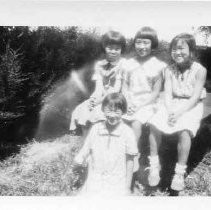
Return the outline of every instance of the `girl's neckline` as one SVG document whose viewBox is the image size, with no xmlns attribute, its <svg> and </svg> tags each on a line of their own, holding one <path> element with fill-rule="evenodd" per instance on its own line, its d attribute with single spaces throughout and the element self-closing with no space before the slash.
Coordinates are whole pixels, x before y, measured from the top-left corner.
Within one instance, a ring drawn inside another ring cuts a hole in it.
<svg viewBox="0 0 211 210">
<path fill-rule="evenodd" d="M 136 55 L 136 57 L 135 58 L 138 63 L 143 64 L 152 59 L 154 56 L 150 55 L 146 57 L 143 58 Z"/>
<path fill-rule="evenodd" d="M 175 72 L 177 76 L 177 78 L 181 80 L 182 81 L 183 81 L 188 78 L 191 71 L 191 67 L 193 63 L 193 62 L 194 61 L 190 62 L 181 68 L 180 66 L 176 65 L 175 65 L 176 67 Z"/>
<path fill-rule="evenodd" d="M 121 59 L 121 58 L 118 59 L 114 61 L 110 61 L 106 59 L 105 58 L 106 64 L 110 63 L 112 65 L 117 65 L 118 63 Z"/>
<path fill-rule="evenodd" d="M 113 126 L 109 124 L 105 121 L 105 126 L 107 129 L 109 133 L 111 133 L 115 131 L 120 125 L 122 122 L 122 120 L 120 120 L 118 124 L 114 126 Z"/>
<path fill-rule="evenodd" d="M 181 65 L 175 64 L 178 70 L 181 74 L 185 73 L 186 71 L 190 69 L 193 63 L 192 59 L 191 61 L 189 61 Z"/>
</svg>

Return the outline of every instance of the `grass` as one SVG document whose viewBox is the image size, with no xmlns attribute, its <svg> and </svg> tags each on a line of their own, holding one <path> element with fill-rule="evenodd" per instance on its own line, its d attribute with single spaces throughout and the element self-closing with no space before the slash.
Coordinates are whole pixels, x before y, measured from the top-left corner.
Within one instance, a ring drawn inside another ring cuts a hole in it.
<svg viewBox="0 0 211 210">
<path fill-rule="evenodd" d="M 69 196 L 77 194 L 77 192 L 83 184 L 86 176 L 87 168 L 79 167 L 75 167 L 73 164 L 73 158 L 81 146 L 81 143 L 78 137 L 64 135 L 63 137 L 55 139 L 50 139 L 44 142 L 38 142 L 34 141 L 21 148 L 20 153 L 1 162 L 0 163 L 0 195 L 5 196 Z M 184 191 L 179 194 L 184 195 L 192 196 L 197 195 L 211 195 L 211 153 L 207 153 L 202 161 L 186 179 L 186 187 Z M 140 196 L 147 195 L 142 186 L 137 184 L 134 195 Z M 167 192 L 154 191 L 149 195 L 160 196 L 168 196 Z"/>
<path fill-rule="evenodd" d="M 186 179 L 186 188 L 182 195 L 195 196 L 195 195 L 206 196 L 211 196 L 211 153 L 207 153 L 204 157 L 203 159 L 198 165 L 191 173 Z"/>
<path fill-rule="evenodd" d="M 8 196 L 34 196 L 67 195 L 74 195 L 77 190 L 81 186 L 84 179 L 80 174 L 84 174 L 85 168 L 75 168 L 72 163 L 73 158 L 75 154 L 80 146 L 80 143 L 77 138 L 72 138 L 70 142 L 68 134 L 61 138 L 40 143 L 35 141 L 22 148 L 19 154 L 9 158 L 0 164 L 0 194 Z"/>
</svg>

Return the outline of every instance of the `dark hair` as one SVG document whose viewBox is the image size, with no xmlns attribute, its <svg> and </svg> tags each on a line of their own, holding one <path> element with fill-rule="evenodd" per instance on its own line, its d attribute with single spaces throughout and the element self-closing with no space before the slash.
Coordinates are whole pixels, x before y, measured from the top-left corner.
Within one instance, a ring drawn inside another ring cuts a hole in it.
<svg viewBox="0 0 211 210">
<path fill-rule="evenodd" d="M 127 111 L 127 102 L 124 96 L 122 95 L 124 94 L 118 93 L 110 93 L 112 94 L 108 94 L 104 99 L 102 103 L 102 112 L 106 106 L 108 106 L 115 109 L 121 109 L 123 113 L 126 113 Z"/>
<path fill-rule="evenodd" d="M 186 33 L 181 33 L 183 34 L 180 34 L 174 37 L 171 42 L 170 44 L 169 51 L 170 49 L 170 54 L 171 52 L 173 47 L 177 44 L 179 40 L 183 40 L 184 41 L 188 44 L 190 52 L 193 52 L 191 53 L 195 54 L 196 48 L 196 42 L 194 36 L 190 34 Z"/>
<path fill-rule="evenodd" d="M 124 36 L 120 33 L 116 31 L 109 31 L 103 35 L 102 38 L 102 45 L 104 49 L 107 45 L 109 45 L 116 44 L 121 46 L 122 53 L 125 49 L 126 45 L 126 40 Z"/>
<path fill-rule="evenodd" d="M 147 39 L 151 40 L 152 44 L 151 46 L 153 46 L 150 48 L 154 49 L 158 47 L 158 41 L 157 32 L 153 29 L 150 27 L 142 27 L 136 34 L 134 40 L 135 43 L 136 41 L 136 39 Z"/>
</svg>

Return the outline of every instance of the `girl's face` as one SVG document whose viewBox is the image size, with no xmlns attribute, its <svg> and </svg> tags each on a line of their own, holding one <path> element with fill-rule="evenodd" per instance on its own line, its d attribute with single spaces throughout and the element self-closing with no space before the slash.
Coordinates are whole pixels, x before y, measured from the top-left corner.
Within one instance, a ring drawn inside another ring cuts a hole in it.
<svg viewBox="0 0 211 210">
<path fill-rule="evenodd" d="M 111 62 L 117 61 L 119 59 L 121 55 L 121 46 L 117 44 L 108 44 L 110 45 L 106 45 L 105 50 L 107 60 Z"/>
<path fill-rule="evenodd" d="M 151 48 L 152 44 L 151 40 L 149 39 L 137 38 L 135 41 L 135 47 L 136 53 L 139 55 L 137 56 L 144 58 L 142 57 L 146 57 L 150 55 L 152 50 Z"/>
<path fill-rule="evenodd" d="M 190 60 L 191 56 L 191 54 L 189 48 L 189 47 L 186 41 L 182 40 L 178 40 L 178 42 L 172 47 L 171 54 L 172 59 L 178 64 L 182 64 L 186 63 Z"/>
<path fill-rule="evenodd" d="M 111 107 L 107 106 L 104 109 L 104 114 L 106 118 L 107 123 L 111 126 L 116 126 L 121 120 L 121 116 L 122 118 L 123 113 L 121 109 L 112 109 Z"/>
</svg>

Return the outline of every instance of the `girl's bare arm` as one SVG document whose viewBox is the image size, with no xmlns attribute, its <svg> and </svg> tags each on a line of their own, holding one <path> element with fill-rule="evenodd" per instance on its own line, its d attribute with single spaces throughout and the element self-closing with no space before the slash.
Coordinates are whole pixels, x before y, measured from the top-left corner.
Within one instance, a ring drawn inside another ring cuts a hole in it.
<svg viewBox="0 0 211 210">
<path fill-rule="evenodd" d="M 202 68 L 197 72 L 195 86 L 193 92 L 193 94 L 189 100 L 187 100 L 187 101 L 184 105 L 184 106 L 180 108 L 177 112 L 179 112 L 179 114 L 184 114 L 182 113 L 186 112 L 194 107 L 199 100 L 204 86 L 206 80 L 207 70 L 204 68 Z"/>
<path fill-rule="evenodd" d="M 95 129 L 96 128 L 92 127 L 88 135 L 85 140 L 84 144 L 77 155 L 75 156 L 74 161 L 78 164 L 83 164 L 86 160 L 89 155 L 90 154 L 92 141 L 94 137 L 92 136 L 96 135 L 93 133 L 95 133 Z"/>
<path fill-rule="evenodd" d="M 134 155 L 132 155 L 126 154 L 126 180 L 127 190 L 129 194 L 130 192 L 130 191 L 132 180 L 133 173 L 134 161 Z"/>
<path fill-rule="evenodd" d="M 164 90 L 164 99 L 165 105 L 168 111 L 170 111 L 172 102 L 172 83 L 170 73 L 171 72 L 167 69 L 165 69 L 165 75 Z"/>
</svg>

